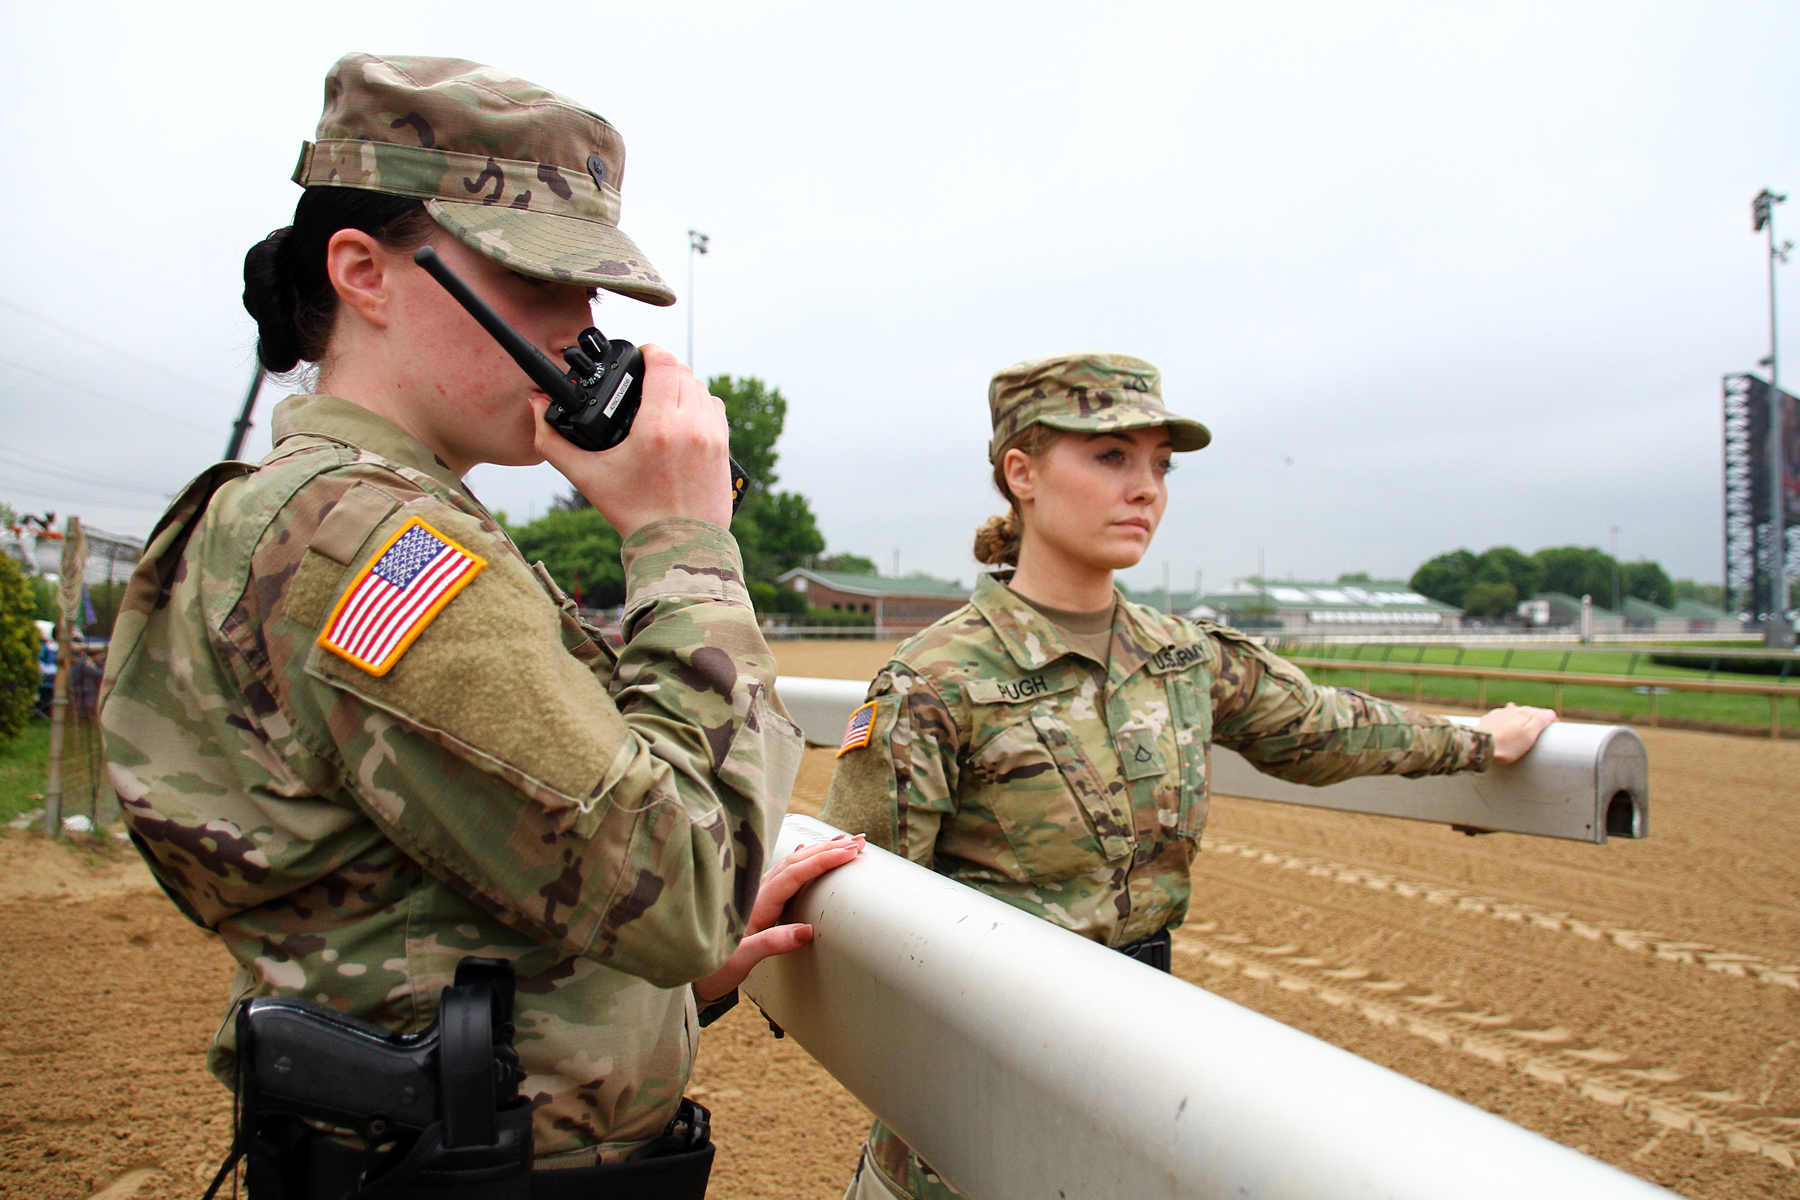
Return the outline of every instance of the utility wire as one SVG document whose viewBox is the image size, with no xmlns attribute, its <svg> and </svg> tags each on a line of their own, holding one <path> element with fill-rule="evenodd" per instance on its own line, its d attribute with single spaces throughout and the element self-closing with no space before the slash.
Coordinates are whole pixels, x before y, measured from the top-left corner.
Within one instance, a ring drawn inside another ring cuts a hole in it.
<svg viewBox="0 0 1800 1200">
<path fill-rule="evenodd" d="M 0 304 L 41 322 L 62 333 L 106 350 L 138 365 L 194 387 L 210 395 L 217 396 L 221 394 L 217 386 L 203 383 L 180 374 L 158 364 L 65 325 L 13 301 L 0 297 Z"/>
<path fill-rule="evenodd" d="M 165 511 L 166 505 L 146 505 L 122 501 L 115 501 L 96 498 L 92 493 L 79 494 L 50 488 L 46 489 L 40 484 L 26 484 L 0 476 L 0 485 L 15 491 L 60 502 L 82 504 L 94 503 L 104 508 L 157 513 Z"/>
<path fill-rule="evenodd" d="M 0 468 L 35 471 L 51 477 L 90 486 L 154 496 L 166 499 L 173 494 L 171 490 L 130 483 L 117 483 L 91 472 L 72 472 L 20 459 L 16 456 L 8 454 L 0 454 Z"/>
<path fill-rule="evenodd" d="M 63 471 L 80 472 L 84 479 L 93 477 L 92 465 L 73 463 L 37 452 L 0 443 L 0 458 L 22 459 L 25 466 L 40 467 L 51 466 Z M 128 480 L 135 488 L 161 496 L 169 494 L 170 489 Z"/>
<path fill-rule="evenodd" d="M 214 428 L 187 421 L 141 406 L 66 380 L 13 360 L 0 358 L 0 363 L 134 411 L 210 435 L 216 432 Z"/>
</svg>

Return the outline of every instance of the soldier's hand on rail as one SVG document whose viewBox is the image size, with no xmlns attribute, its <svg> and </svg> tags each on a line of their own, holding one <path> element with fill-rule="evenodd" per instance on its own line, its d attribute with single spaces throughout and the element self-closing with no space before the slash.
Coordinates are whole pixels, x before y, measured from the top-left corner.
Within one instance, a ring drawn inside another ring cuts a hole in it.
<svg viewBox="0 0 1800 1200">
<path fill-rule="evenodd" d="M 1491 710 L 1478 721 L 1475 727 L 1492 735 L 1494 742 L 1494 763 L 1499 764 L 1510 764 L 1518 761 L 1528 753 L 1544 730 L 1559 718 L 1553 710 L 1533 707 L 1522 707 L 1510 702 L 1504 707 Z"/>
<path fill-rule="evenodd" d="M 865 842 L 863 835 L 841 835 L 830 840 L 802 846 L 781 859 L 764 876 L 742 942 L 721 968 L 693 984 L 694 993 L 703 1002 L 717 999 L 739 986 L 754 966 L 765 958 L 790 952 L 813 941 L 813 928 L 809 923 L 777 924 L 787 903 L 803 886 L 858 857 Z"/>
</svg>

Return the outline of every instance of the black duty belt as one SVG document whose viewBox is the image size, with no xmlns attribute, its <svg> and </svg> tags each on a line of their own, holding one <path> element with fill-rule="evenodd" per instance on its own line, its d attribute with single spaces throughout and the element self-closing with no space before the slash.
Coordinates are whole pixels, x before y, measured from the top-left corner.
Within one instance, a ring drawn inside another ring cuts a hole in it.
<svg viewBox="0 0 1800 1200">
<path fill-rule="evenodd" d="M 1116 947 L 1117 952 L 1166 973 L 1172 972 L 1171 937 L 1166 928 L 1150 936 L 1122 947 Z"/>
<path fill-rule="evenodd" d="M 679 1112 L 661 1135 L 621 1163 L 590 1167 L 531 1171 L 526 1185 L 528 1200 L 704 1200 L 716 1146 L 710 1141 L 710 1114 L 704 1106 L 684 1097 Z M 321 1137 L 313 1137 L 306 1148 L 306 1179 L 295 1200 L 338 1200 L 358 1194 L 365 1153 Z M 481 1199 L 485 1190 L 479 1183 L 460 1185 L 456 1191 L 443 1190 L 440 1195 Z M 505 1195 L 495 1188 L 494 1196 Z"/>
<path fill-rule="evenodd" d="M 533 1171 L 529 1178 L 529 1200 L 704 1200 L 715 1149 L 710 1139 L 710 1114 L 706 1108 L 684 1097 L 679 1112 L 666 1129 L 663 1136 L 636 1151 L 628 1160 L 617 1164 L 587 1168 Z"/>
</svg>

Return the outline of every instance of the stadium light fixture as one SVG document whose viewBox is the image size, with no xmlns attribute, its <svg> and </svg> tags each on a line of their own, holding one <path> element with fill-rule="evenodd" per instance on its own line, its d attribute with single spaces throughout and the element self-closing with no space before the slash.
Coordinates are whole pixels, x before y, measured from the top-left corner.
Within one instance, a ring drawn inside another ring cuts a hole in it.
<svg viewBox="0 0 1800 1200">
<path fill-rule="evenodd" d="M 689 241 L 687 307 L 687 363 L 692 370 L 694 359 L 694 262 L 696 254 L 701 255 L 708 253 L 709 235 L 690 228 L 687 232 Z"/>
</svg>

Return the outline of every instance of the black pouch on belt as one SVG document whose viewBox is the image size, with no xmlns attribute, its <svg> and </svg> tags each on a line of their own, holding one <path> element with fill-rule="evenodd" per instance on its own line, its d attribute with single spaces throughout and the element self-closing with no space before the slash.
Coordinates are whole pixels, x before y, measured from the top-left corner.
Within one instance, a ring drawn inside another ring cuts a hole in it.
<svg viewBox="0 0 1800 1200">
<path fill-rule="evenodd" d="M 1119 953 L 1166 973 L 1172 972 L 1171 936 L 1166 928 L 1150 936 L 1117 949 Z"/>
<path fill-rule="evenodd" d="M 529 1200 L 701 1200 L 705 1195 L 715 1150 L 710 1138 L 710 1112 L 693 1100 L 683 1098 L 677 1116 L 668 1124 L 662 1136 L 637 1150 L 625 1162 L 597 1167 L 535 1171 L 530 1178 Z"/>
</svg>

